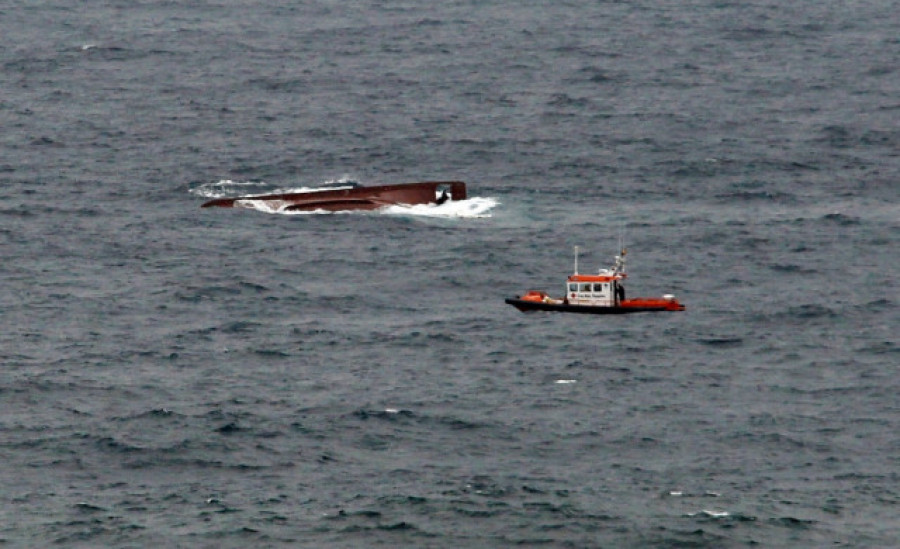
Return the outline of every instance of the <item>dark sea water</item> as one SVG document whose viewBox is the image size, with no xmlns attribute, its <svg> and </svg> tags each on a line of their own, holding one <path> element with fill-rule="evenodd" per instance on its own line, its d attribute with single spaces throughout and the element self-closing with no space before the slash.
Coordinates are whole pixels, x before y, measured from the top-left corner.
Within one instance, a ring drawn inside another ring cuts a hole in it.
<svg viewBox="0 0 900 549">
<path fill-rule="evenodd" d="M 891 1 L 459 1 L 435 2 L 14 0 L 0 3 L 0 273 L 0 544 L 11 547 L 892 547 L 900 537 L 900 281 L 900 9 Z M 287 215 L 249 210 L 199 209 L 208 197 L 311 187 L 339 181 L 373 184 L 450 179 L 468 182 L 470 201 L 438 207 L 363 213 Z M 560 294 L 578 244 L 582 272 L 609 265 L 622 242 L 629 248 L 629 296 L 675 294 L 688 308 L 684 313 L 601 316 L 520 313 L 502 301 L 531 288 Z"/>
</svg>

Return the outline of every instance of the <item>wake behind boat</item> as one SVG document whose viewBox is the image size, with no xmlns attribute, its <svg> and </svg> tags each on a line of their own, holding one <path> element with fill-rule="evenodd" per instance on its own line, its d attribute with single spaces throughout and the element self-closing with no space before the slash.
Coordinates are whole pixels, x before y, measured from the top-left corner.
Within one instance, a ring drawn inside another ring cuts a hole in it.
<svg viewBox="0 0 900 549">
<path fill-rule="evenodd" d="M 638 298 L 626 299 L 623 281 L 628 276 L 625 272 L 625 250 L 615 258 L 615 265 L 607 269 L 601 269 L 597 275 L 584 275 L 578 273 L 578 248 L 575 247 L 575 272 L 567 278 L 566 293 L 563 298 L 552 298 L 545 291 L 532 290 L 519 297 L 506 299 L 505 302 L 524 312 L 537 311 L 547 311 L 598 314 L 621 314 L 637 312 L 672 311 L 682 311 L 686 308 L 677 301 L 673 295 L 667 295 L 657 298 Z"/>
<path fill-rule="evenodd" d="M 458 201 L 467 199 L 466 183 L 459 181 L 435 181 L 375 186 L 363 186 L 329 187 L 300 192 L 243 196 L 210 200 L 200 206 L 204 208 L 215 207 L 238 208 L 253 208 L 261 202 L 274 211 L 329 211 L 370 210 L 395 205 L 442 204 L 449 200 Z"/>
</svg>

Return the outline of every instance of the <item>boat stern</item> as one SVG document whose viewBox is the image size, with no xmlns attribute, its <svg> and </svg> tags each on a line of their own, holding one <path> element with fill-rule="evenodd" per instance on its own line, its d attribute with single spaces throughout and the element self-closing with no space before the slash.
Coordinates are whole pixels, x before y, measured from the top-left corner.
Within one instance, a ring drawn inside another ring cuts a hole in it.
<svg viewBox="0 0 900 549">
<path fill-rule="evenodd" d="M 621 301 L 619 306 L 626 309 L 642 310 L 671 311 L 685 311 L 685 306 L 678 301 L 673 294 L 667 294 L 659 298 L 634 298 Z"/>
</svg>

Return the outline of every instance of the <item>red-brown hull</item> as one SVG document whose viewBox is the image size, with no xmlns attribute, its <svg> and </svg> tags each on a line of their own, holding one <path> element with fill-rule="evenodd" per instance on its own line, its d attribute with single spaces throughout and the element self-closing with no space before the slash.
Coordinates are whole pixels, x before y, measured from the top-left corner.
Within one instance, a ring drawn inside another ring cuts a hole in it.
<svg viewBox="0 0 900 549">
<path fill-rule="evenodd" d="M 411 205 L 439 203 L 438 193 L 447 191 L 452 200 L 463 200 L 467 198 L 465 182 L 456 181 L 441 181 L 337 189 L 314 190 L 307 192 L 246 196 L 210 200 L 200 206 L 204 208 L 213 207 L 252 207 L 247 202 L 256 201 L 265 202 L 269 207 L 281 211 L 309 211 L 322 210 L 326 211 L 371 210 L 395 204 Z"/>
</svg>

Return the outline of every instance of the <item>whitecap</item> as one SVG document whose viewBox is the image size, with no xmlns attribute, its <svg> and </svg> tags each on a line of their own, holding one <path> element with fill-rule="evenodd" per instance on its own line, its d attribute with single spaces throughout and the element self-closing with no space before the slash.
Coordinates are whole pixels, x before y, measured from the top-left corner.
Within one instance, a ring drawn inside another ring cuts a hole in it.
<svg viewBox="0 0 900 549">
<path fill-rule="evenodd" d="M 497 199 L 489 197 L 475 197 L 464 200 L 448 201 L 440 205 L 434 204 L 422 204 L 409 206 L 401 205 L 394 205 L 378 210 L 391 215 L 408 215 L 428 217 L 459 218 L 480 218 L 491 217 L 490 211 L 500 203 Z"/>
<path fill-rule="evenodd" d="M 691 517 L 703 516 L 711 518 L 725 518 L 731 516 L 730 512 L 724 511 L 720 511 L 710 510 L 704 509 L 699 512 L 693 513 L 687 513 L 686 516 Z"/>
<path fill-rule="evenodd" d="M 234 188 L 259 187 L 267 187 L 267 183 L 255 181 L 247 181 L 243 182 L 224 179 L 216 182 L 203 183 L 197 187 L 190 189 L 189 193 L 206 198 L 220 198 L 236 194 L 246 194 L 246 192 L 236 193 L 230 190 Z"/>
</svg>

